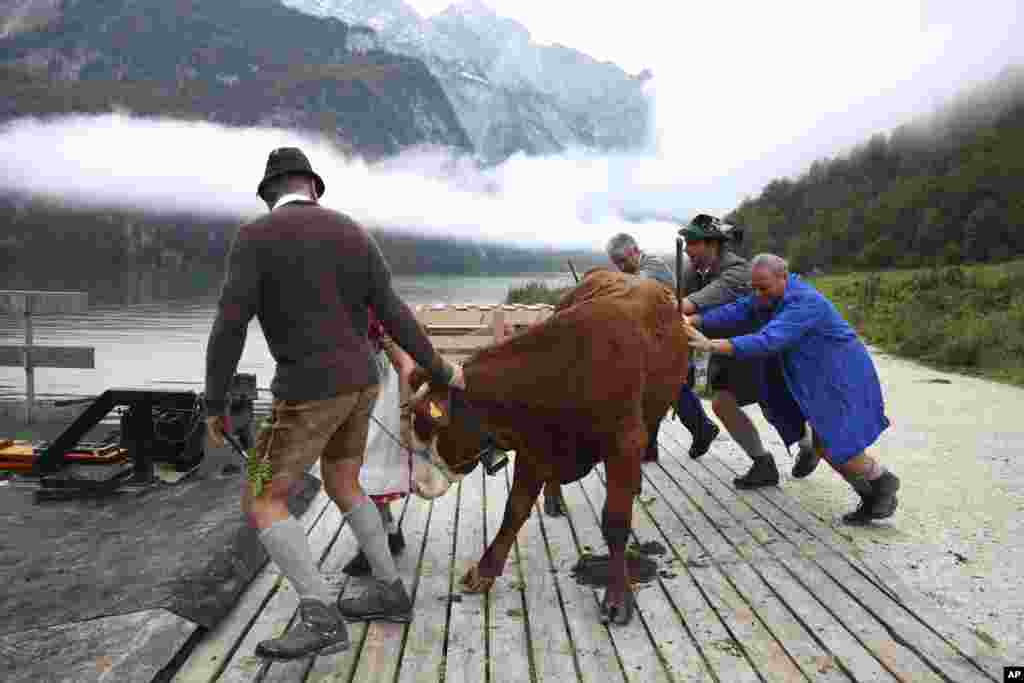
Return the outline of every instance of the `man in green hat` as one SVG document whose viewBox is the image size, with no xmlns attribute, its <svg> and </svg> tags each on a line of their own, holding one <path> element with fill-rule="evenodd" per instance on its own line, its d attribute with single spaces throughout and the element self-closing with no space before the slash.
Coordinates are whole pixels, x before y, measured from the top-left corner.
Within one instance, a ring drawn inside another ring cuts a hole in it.
<svg viewBox="0 0 1024 683">
<path fill-rule="evenodd" d="M 689 264 L 683 276 L 684 297 L 682 305 L 684 315 L 694 315 L 735 301 L 751 293 L 751 265 L 728 246 L 742 239 L 742 231 L 709 214 L 699 214 L 677 232 L 685 239 Z M 772 455 L 765 449 L 757 428 L 743 410 L 744 406 L 759 402 L 763 367 L 759 359 L 742 360 L 717 355 L 710 360 L 708 379 L 712 393 L 712 408 L 733 439 L 754 462 L 747 473 L 733 480 L 738 488 L 748 489 L 779 484 L 779 474 Z M 805 431 L 792 474 L 798 478 L 807 477 L 817 465 L 818 459 L 813 449 L 809 432 Z"/>
<path fill-rule="evenodd" d="M 464 389 L 461 368 L 440 358 L 410 310 L 394 293 L 389 269 L 375 241 L 364 228 L 345 215 L 318 205 L 326 186 L 300 149 L 288 147 L 271 151 L 257 193 L 271 211 L 240 228 L 229 253 L 227 274 L 207 348 L 205 397 L 208 435 L 215 446 L 225 444 L 228 387 L 242 353 L 250 321 L 257 316 L 276 365 L 270 423 L 259 432 L 253 454 L 263 470 L 270 467 L 270 480 L 245 490 L 242 506 L 268 554 L 299 594 L 299 620 L 286 634 L 258 643 L 255 654 L 272 659 L 291 659 L 340 651 L 350 646 L 345 621 L 380 619 L 407 623 L 412 617 L 412 602 L 396 570 L 379 511 L 358 484 L 365 451 L 370 415 L 378 394 L 380 379 L 368 338 L 368 304 L 393 340 L 440 383 Z M 376 582 L 363 596 L 338 601 L 317 568 L 302 525 L 288 511 L 287 502 L 292 485 L 319 459 L 325 491 L 341 509 L 372 569 Z"/>
</svg>

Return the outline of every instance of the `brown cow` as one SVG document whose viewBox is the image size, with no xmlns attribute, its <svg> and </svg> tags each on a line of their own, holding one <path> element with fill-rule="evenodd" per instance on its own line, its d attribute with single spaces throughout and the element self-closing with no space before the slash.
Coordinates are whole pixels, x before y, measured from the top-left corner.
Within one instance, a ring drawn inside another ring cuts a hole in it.
<svg viewBox="0 0 1024 683">
<path fill-rule="evenodd" d="M 587 474 L 597 461 L 604 461 L 609 489 L 602 517 L 602 532 L 609 547 L 611 576 L 601 609 L 603 621 L 624 624 L 632 618 L 633 600 L 624 553 L 631 526 L 633 499 L 641 487 L 641 462 L 652 426 L 674 401 L 688 365 L 688 344 L 672 293 L 657 282 L 603 269 L 594 269 L 568 295 L 553 315 L 522 333 L 474 353 L 463 365 L 467 388 L 464 392 L 421 386 L 426 378 L 420 370 L 414 373 L 413 386 L 419 388 L 415 405 L 414 433 L 427 444 L 436 438 L 436 463 L 452 482 L 476 468 L 483 433 L 491 433 L 502 447 L 516 451 L 514 479 L 500 530 L 477 564 L 461 580 L 467 592 L 487 592 L 502 572 L 515 537 L 529 514 L 545 481 L 572 482 Z"/>
</svg>

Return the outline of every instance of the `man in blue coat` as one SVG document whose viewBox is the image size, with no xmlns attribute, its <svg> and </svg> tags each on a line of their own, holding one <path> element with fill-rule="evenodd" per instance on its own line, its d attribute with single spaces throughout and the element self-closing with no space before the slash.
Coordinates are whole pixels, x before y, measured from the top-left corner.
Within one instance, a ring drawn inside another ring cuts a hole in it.
<svg viewBox="0 0 1024 683">
<path fill-rule="evenodd" d="M 828 299 L 798 276 L 789 274 L 787 262 L 774 254 L 761 254 L 752 261 L 752 295 L 699 315 L 687 317 L 692 346 L 718 354 L 743 358 L 781 356 L 784 381 L 793 402 L 813 428 L 816 450 L 846 479 L 861 497 L 861 505 L 842 519 L 848 524 L 863 524 L 893 515 L 898 503 L 895 493 L 901 484 L 898 478 L 865 452 L 889 425 L 877 373 L 869 353 L 853 330 Z M 696 327 L 713 334 L 716 329 L 729 329 L 745 322 L 762 324 L 756 333 L 725 339 L 708 339 Z M 763 387 L 763 401 L 782 404 L 777 387 Z M 780 405 L 779 415 L 787 412 L 786 406 Z"/>
</svg>

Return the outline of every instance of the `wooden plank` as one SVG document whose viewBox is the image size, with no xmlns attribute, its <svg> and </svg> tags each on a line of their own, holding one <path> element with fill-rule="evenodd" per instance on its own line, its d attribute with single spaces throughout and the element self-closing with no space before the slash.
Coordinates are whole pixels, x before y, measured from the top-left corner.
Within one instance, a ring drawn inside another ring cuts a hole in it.
<svg viewBox="0 0 1024 683">
<path fill-rule="evenodd" d="M 650 635 L 650 627 L 644 611 L 638 605 L 633 622 L 626 626 L 609 626 L 609 632 L 615 644 L 616 651 L 626 680 L 640 682 L 673 680 L 673 676 L 659 656 L 658 650 Z M 583 514 L 572 517 L 573 530 L 584 551 L 600 554 L 607 553 L 607 547 L 599 527 L 600 511 L 587 496 L 586 489 L 595 482 L 597 486 L 601 486 L 596 474 L 592 472 L 576 486 L 563 487 L 563 496 L 570 507 L 580 510 Z M 595 609 L 594 619 L 600 618 Z M 599 596 L 604 595 L 601 589 Z"/>
<path fill-rule="evenodd" d="M 775 681 L 800 680 L 802 675 L 745 597 L 730 580 L 723 567 L 741 561 L 740 555 L 727 546 L 722 548 L 718 531 L 700 517 L 700 513 L 689 500 L 661 487 L 647 475 L 645 469 L 644 498 L 657 497 L 658 503 L 645 506 L 666 538 L 689 537 L 691 546 L 681 549 L 677 547 L 683 566 L 690 575 L 698 589 L 720 620 L 727 633 L 727 638 L 710 644 L 713 648 L 722 650 L 737 657 L 745 657 L 764 680 Z M 704 649 L 710 659 L 711 649 Z"/>
<path fill-rule="evenodd" d="M 490 336 L 431 336 L 430 340 L 435 349 L 440 353 L 469 353 L 491 344 L 492 340 Z"/>
<path fill-rule="evenodd" d="M 334 654 L 309 658 L 301 662 L 276 663 L 269 668 L 262 683 L 311 680 L 330 681 L 330 680 L 349 681 L 359 657 L 366 630 L 366 623 L 347 624 L 350 646 L 348 650 Z M 358 551 L 358 542 L 346 523 L 328 552 L 320 569 L 331 586 L 337 588 L 339 595 L 344 595 L 347 589 L 355 580 L 342 572 L 342 568 Z"/>
<path fill-rule="evenodd" d="M 36 367 L 95 369 L 95 349 L 91 347 L 65 347 L 32 345 L 28 347 L 9 345 L 0 345 L 0 366 L 24 367 L 26 348 L 30 356 L 31 366 Z"/>
<path fill-rule="evenodd" d="M 487 623 L 488 680 L 492 683 L 519 683 L 531 679 L 529 667 L 530 651 L 527 643 L 526 624 L 523 618 L 525 608 L 518 569 L 520 559 L 518 541 L 511 551 L 503 573 L 495 582 L 485 599 Z M 508 487 L 516 461 L 513 457 L 508 467 L 496 476 L 484 477 L 485 500 L 486 540 L 489 544 L 496 535 L 501 524 L 508 495 Z M 473 595 L 462 599 L 479 599 Z"/>
<path fill-rule="evenodd" d="M 368 623 L 361 653 L 352 681 L 394 681 L 401 666 L 405 647 L 409 645 L 409 634 L 414 624 L 423 621 L 432 622 L 439 618 L 443 604 L 436 599 L 437 595 L 422 591 L 419 581 L 423 565 L 423 557 L 416 558 L 414 553 L 406 552 L 397 561 L 397 569 L 402 580 L 414 601 L 415 612 L 412 624 L 406 625 L 380 621 Z M 435 523 L 431 508 L 436 509 L 440 504 L 443 508 L 454 509 L 450 501 L 455 497 L 450 494 L 429 503 L 418 499 L 410 502 L 410 506 L 406 511 L 407 522 L 410 527 L 409 541 L 416 547 L 422 547 L 424 556 L 435 555 L 446 560 L 450 558 L 449 545 L 438 544 L 434 547 L 423 542 L 429 512 L 431 531 Z"/>
<path fill-rule="evenodd" d="M 416 554 L 416 577 L 413 585 L 416 614 L 406 632 L 400 660 L 396 662 L 398 683 L 414 681 L 439 681 L 444 668 L 444 650 L 449 599 L 451 588 L 451 553 L 458 492 L 450 489 L 445 495 L 428 502 L 417 499 L 410 501 L 410 507 L 416 505 L 428 514 L 418 538 L 417 548 L 422 550 Z M 372 667 L 361 667 L 360 672 L 368 672 Z M 357 675 L 353 681 L 365 680 Z"/>
<path fill-rule="evenodd" d="M 708 472 L 706 467 L 680 458 L 674 459 L 670 456 L 662 463 L 668 466 L 668 476 L 692 477 L 712 496 L 728 506 L 749 534 L 761 541 L 764 551 L 780 561 L 759 563 L 756 568 L 787 598 L 787 603 L 801 615 L 838 658 L 837 664 L 855 672 L 859 679 L 874 680 L 933 681 L 939 679 L 916 656 L 901 647 L 879 623 L 853 599 L 849 598 L 808 556 L 834 552 L 830 549 L 810 546 L 805 540 L 805 532 L 797 526 L 777 526 L 777 521 L 768 522 L 756 508 L 749 506 L 749 501 L 758 498 L 738 494 Z M 806 590 L 802 593 L 787 581 L 777 580 L 786 572 Z M 737 510 L 748 509 L 756 513 L 753 518 L 745 515 Z M 814 600 L 810 603 L 806 600 L 807 594 Z"/>
<path fill-rule="evenodd" d="M 795 573 L 785 571 L 784 567 L 794 563 L 793 553 L 777 553 L 772 549 L 782 540 L 777 536 L 759 529 L 751 531 L 744 520 L 737 515 L 738 501 L 725 499 L 728 503 L 706 491 L 700 483 L 685 476 L 681 463 L 663 452 L 661 467 L 647 469 L 648 476 L 668 495 L 683 495 L 715 524 L 730 545 L 745 561 L 728 566 L 726 570 L 735 585 L 742 590 L 763 620 L 768 624 L 806 676 L 818 681 L 845 681 L 854 677 L 873 680 L 894 680 L 848 633 L 845 638 L 833 637 L 827 642 L 822 636 L 825 629 L 834 634 L 843 633 L 843 626 L 824 610 L 807 583 L 801 582 Z"/>
<path fill-rule="evenodd" d="M 88 296 L 87 292 L 73 291 L 10 290 L 0 290 L 0 312 L 19 314 L 27 312 L 36 315 L 70 313 L 82 313 L 88 308 Z"/>
<path fill-rule="evenodd" d="M 35 683 L 39 681 L 71 681 L 86 683 L 105 681 L 149 681 L 171 660 L 197 628 L 196 624 L 161 608 L 95 619 L 0 636 L 0 678 L 7 683 Z"/>
<path fill-rule="evenodd" d="M 230 683 L 234 681 L 249 681 L 256 675 L 264 673 L 271 663 L 255 654 L 256 645 L 263 640 L 280 636 L 289 628 L 298 607 L 299 597 L 291 584 L 282 574 L 278 580 L 277 589 L 265 603 L 217 680 L 223 683 Z M 327 505 L 323 515 L 310 531 L 308 537 L 310 548 L 318 565 L 339 533 L 342 517 L 336 505 L 332 502 Z"/>
<path fill-rule="evenodd" d="M 887 589 L 884 581 L 863 561 L 851 557 L 849 547 L 832 529 L 833 545 L 824 544 L 819 534 L 827 532 L 827 528 L 794 501 L 778 490 L 761 489 L 743 498 L 753 507 L 768 499 L 777 503 L 761 515 L 769 523 L 783 511 L 792 519 L 800 518 L 811 532 L 802 538 L 799 548 L 811 547 L 816 551 L 807 557 L 846 594 L 878 621 L 888 637 L 875 641 L 884 652 L 875 651 L 893 671 L 900 672 L 902 667 L 916 667 L 911 673 L 916 680 L 925 678 L 927 670 L 943 677 L 954 674 L 968 680 L 979 678 L 997 679 L 995 673 L 1005 664 L 994 657 L 964 657 L 963 651 L 935 630 L 906 605 L 907 590 L 904 586 L 898 593 Z M 723 486 L 735 473 L 719 462 L 702 460 L 699 466 L 714 474 Z M 796 547 L 791 535 L 779 534 Z M 892 647 L 890 639 L 901 647 Z M 902 650 L 912 653 L 914 657 L 907 656 Z"/>
<path fill-rule="evenodd" d="M 241 595 L 234 609 L 203 638 L 172 679 L 177 682 L 199 683 L 216 680 L 220 672 L 232 656 L 257 618 L 267 600 L 271 598 L 282 582 L 278 567 L 269 561 Z M 308 533 L 322 517 L 328 505 L 334 506 L 322 488 L 300 519 Z M 318 466 L 312 470 L 315 475 L 319 473 Z"/>
<path fill-rule="evenodd" d="M 691 552 L 690 547 L 696 547 L 696 543 L 688 533 L 667 533 L 650 511 L 650 502 L 634 515 L 634 528 L 637 536 L 648 539 L 655 538 L 663 543 L 669 550 L 666 577 L 658 579 L 664 589 L 665 599 L 677 613 L 686 634 L 695 645 L 705 669 L 713 672 L 716 681 L 747 682 L 760 680 L 748 659 L 733 646 L 733 638 L 687 564 L 687 558 L 696 551 Z M 683 635 L 673 637 L 670 644 L 674 646 L 682 641 Z"/>
<path fill-rule="evenodd" d="M 366 629 L 366 623 L 347 624 L 350 643 L 350 648 L 346 651 L 320 657 L 309 657 L 286 662 L 271 662 L 266 667 L 260 683 L 287 683 L 306 680 L 308 674 L 316 667 L 320 671 L 330 671 L 326 680 L 349 680 L 360 655 Z M 344 594 L 349 582 L 355 580 L 342 572 L 342 568 L 358 551 L 358 542 L 343 518 L 342 526 L 321 563 L 319 569 L 331 586 L 337 588 L 339 594 Z M 295 623 L 297 612 L 292 618 L 289 628 Z"/>
<path fill-rule="evenodd" d="M 665 517 L 665 507 L 656 496 L 642 495 L 634 513 L 634 534 L 637 539 L 658 540 L 667 547 L 666 576 L 658 579 L 664 590 L 665 599 L 676 613 L 685 633 L 672 638 L 674 647 L 686 634 L 695 645 L 702 665 L 711 671 L 716 679 L 722 681 L 755 681 L 759 679 L 751 664 L 732 644 L 732 636 L 694 576 L 689 558 L 702 554 L 696 539 L 673 518 L 679 528 L 674 527 L 668 533 L 659 517 Z"/>
<path fill-rule="evenodd" d="M 460 595 L 461 600 L 451 600 L 447 632 L 448 641 L 445 659 L 444 682 L 449 683 L 478 683 L 486 679 L 486 640 L 485 601 L 483 596 Z M 452 596 L 459 594 L 458 582 L 468 569 L 478 561 L 485 549 L 484 526 L 484 469 L 480 467 L 461 481 L 458 494 L 458 519 L 455 542 L 455 550 L 451 572 Z"/>
<path fill-rule="evenodd" d="M 759 500 L 767 501 L 774 510 L 783 510 L 783 517 L 802 523 L 823 554 L 841 556 L 853 571 L 865 582 L 887 597 L 915 622 L 940 640 L 992 680 L 998 680 L 1003 667 L 1009 664 L 1002 656 L 944 612 L 907 586 L 897 574 L 884 565 L 854 555 L 855 549 L 837 530 L 825 524 L 779 489 L 761 489 Z M 730 481 L 734 473 L 722 463 L 711 461 L 705 465 L 723 482 Z"/>
<path fill-rule="evenodd" d="M 426 323 L 426 327 L 428 335 L 460 336 L 465 335 L 484 336 L 491 337 L 491 324 L 488 322 L 476 324 L 470 323 L 457 324 L 459 323 L 449 324 Z"/>
<path fill-rule="evenodd" d="M 357 670 L 367 672 L 370 680 L 393 680 L 394 671 L 399 665 L 400 651 L 394 651 L 390 665 L 382 659 L 388 655 L 386 648 L 394 638 L 385 638 L 373 632 L 381 623 L 363 624 L 348 624 L 348 635 L 352 645 L 347 651 L 314 658 L 305 680 L 318 682 L 329 681 L 367 680 L 358 677 Z M 398 573 L 415 601 L 417 593 L 416 574 L 424 547 L 427 519 L 430 512 L 430 503 L 413 497 L 404 504 L 398 523 L 408 544 L 405 551 L 396 558 Z M 340 569 L 355 555 L 357 545 L 351 533 L 345 533 L 345 543 L 339 553 L 332 553 L 333 558 L 325 573 L 336 576 L 342 585 L 342 593 L 364 591 L 370 580 L 345 578 Z M 407 628 L 397 624 L 386 624 L 387 633 L 396 631 L 399 646 Z M 417 604 L 413 624 L 425 617 L 422 604 Z M 286 677 L 274 680 L 289 681 Z"/>
<path fill-rule="evenodd" d="M 551 570 L 548 560 L 548 548 L 541 528 L 542 508 L 536 501 L 532 513 L 524 525 L 519 541 L 519 565 L 520 585 L 524 592 L 525 614 L 529 644 L 532 654 L 532 671 L 537 681 L 558 681 L 562 683 L 580 680 L 574 648 L 562 606 L 562 600 L 557 577 Z M 554 520 L 555 523 L 564 524 L 566 520 Z"/>
<path fill-rule="evenodd" d="M 772 670 L 778 670 L 780 680 L 798 680 L 790 667 L 794 666 L 806 678 L 812 677 L 823 682 L 848 680 L 846 676 L 834 666 L 832 653 L 790 612 L 769 583 L 755 571 L 753 564 L 763 562 L 766 554 L 752 536 L 742 537 L 734 532 L 737 528 L 728 511 L 704 496 L 698 486 L 679 487 L 679 492 L 672 491 L 670 481 L 660 466 L 646 468 L 645 472 L 650 482 L 657 482 L 663 493 L 669 496 L 685 495 L 699 512 L 688 520 L 698 534 L 701 543 L 713 556 L 735 554 L 739 561 L 719 566 L 727 580 L 743 598 L 748 607 L 741 608 L 738 614 L 746 619 L 745 609 L 750 609 L 750 619 L 759 621 L 771 635 L 778 648 L 768 647 L 765 652 L 772 653 Z"/>
<path fill-rule="evenodd" d="M 650 585 L 636 584 L 633 591 L 650 638 L 666 668 L 676 681 L 698 682 L 714 680 L 710 667 L 694 643 L 693 638 L 674 603 L 672 594 L 662 577 L 658 576 Z M 644 506 L 634 504 L 632 539 L 639 543 L 654 539 L 658 535 L 647 518 Z M 595 509 L 603 508 L 606 492 L 606 484 L 603 477 L 587 476 L 581 483 Z M 593 471 L 600 476 L 602 468 L 597 468 Z"/>
<path fill-rule="evenodd" d="M 570 575 L 571 570 L 580 559 L 582 552 L 572 534 L 571 519 L 584 515 L 590 516 L 591 512 L 585 501 L 575 501 L 575 505 L 566 504 L 568 514 L 563 518 L 546 518 L 537 512 L 547 543 L 551 571 L 558 573 L 558 584 L 565 617 L 575 651 L 580 678 L 589 683 L 604 683 L 611 680 L 620 681 L 625 680 L 608 628 L 600 623 L 598 611 L 599 595 L 594 589 L 580 585 Z M 578 484 L 574 483 L 562 488 L 578 488 Z"/>
</svg>

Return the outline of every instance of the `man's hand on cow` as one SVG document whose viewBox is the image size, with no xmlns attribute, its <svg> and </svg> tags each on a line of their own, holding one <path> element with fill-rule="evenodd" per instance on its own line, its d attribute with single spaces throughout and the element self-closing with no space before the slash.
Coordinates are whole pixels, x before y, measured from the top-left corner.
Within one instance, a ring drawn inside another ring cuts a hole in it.
<svg viewBox="0 0 1024 683">
<path fill-rule="evenodd" d="M 466 390 L 466 384 L 461 364 L 455 363 L 449 363 L 453 371 L 451 379 L 449 382 L 449 386 L 459 389 Z"/>
<path fill-rule="evenodd" d="M 714 343 L 703 334 L 695 327 L 687 326 L 686 333 L 689 338 L 689 346 L 694 349 L 707 352 L 715 352 Z"/>
</svg>

